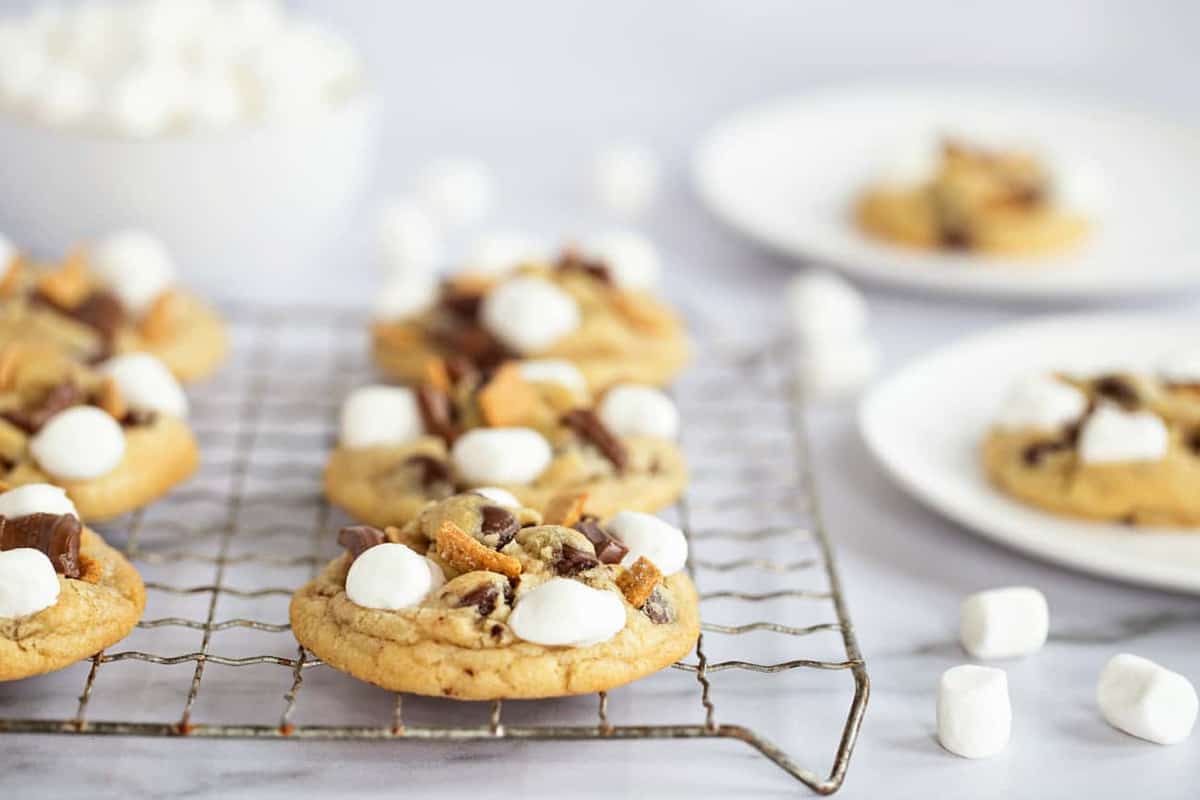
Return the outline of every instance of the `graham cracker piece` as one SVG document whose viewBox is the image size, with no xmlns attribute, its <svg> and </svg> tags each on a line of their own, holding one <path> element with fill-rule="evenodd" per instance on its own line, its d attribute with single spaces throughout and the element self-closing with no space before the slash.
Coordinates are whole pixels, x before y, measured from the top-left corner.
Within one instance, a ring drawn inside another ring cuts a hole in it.
<svg viewBox="0 0 1200 800">
<path fill-rule="evenodd" d="M 613 304 L 618 313 L 631 323 L 633 327 L 648 333 L 657 333 L 662 332 L 669 328 L 669 323 L 658 304 L 650 298 L 638 293 L 619 290 L 613 293 Z"/>
<path fill-rule="evenodd" d="M 22 287 L 27 266 L 23 256 L 18 255 L 11 260 L 0 282 L 0 297 L 9 298 L 17 294 Z"/>
<path fill-rule="evenodd" d="M 448 394 L 452 391 L 452 384 L 448 368 L 445 360 L 439 357 L 431 357 L 424 362 L 422 371 L 424 382 Z"/>
<path fill-rule="evenodd" d="M 554 496 L 548 503 L 545 509 L 543 517 L 543 523 L 568 527 L 572 527 L 582 518 L 585 506 L 589 496 L 585 491 L 577 493 L 565 493 Z"/>
<path fill-rule="evenodd" d="M 478 392 L 478 402 L 480 410 L 486 424 L 495 427 L 521 426 L 534 415 L 540 398 L 535 388 L 522 377 L 518 366 L 514 363 L 508 363 L 499 368 L 491 380 Z"/>
<path fill-rule="evenodd" d="M 150 307 L 140 322 L 139 331 L 142 337 L 148 341 L 160 341 L 167 338 L 175 331 L 177 322 L 182 315 L 183 309 L 186 302 L 183 296 L 173 291 L 166 291 L 161 294 Z"/>
<path fill-rule="evenodd" d="M 522 570 L 520 561 L 514 557 L 503 554 L 484 545 L 463 531 L 451 521 L 445 519 L 442 523 L 437 536 L 436 551 L 439 556 L 452 566 L 464 572 L 483 570 L 503 574 L 511 578 L 519 576 Z"/>
<path fill-rule="evenodd" d="M 649 560 L 644 556 L 638 558 L 631 567 L 623 572 L 617 577 L 616 582 L 628 602 L 635 607 L 640 609 L 645 603 L 662 577 L 661 571 Z"/>
<path fill-rule="evenodd" d="M 97 405 L 115 419 L 120 420 L 124 418 L 128 412 L 128 406 L 116 381 L 111 377 L 106 377 L 101 384 L 97 396 Z"/>
<path fill-rule="evenodd" d="M 37 281 L 37 289 L 59 307 L 65 309 L 75 309 L 85 300 L 91 289 L 86 267 L 86 260 L 82 250 L 73 250 L 58 268 L 39 277 Z"/>
</svg>

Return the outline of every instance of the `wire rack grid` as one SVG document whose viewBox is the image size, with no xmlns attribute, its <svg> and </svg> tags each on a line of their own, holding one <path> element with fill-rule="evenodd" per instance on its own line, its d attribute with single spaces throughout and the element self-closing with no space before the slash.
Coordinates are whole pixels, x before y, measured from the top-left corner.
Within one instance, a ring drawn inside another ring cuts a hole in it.
<svg viewBox="0 0 1200 800">
<path fill-rule="evenodd" d="M 56 676 L 33 679 L 32 701 L 22 702 L 14 684 L 0 685 L 0 732 L 158 736 L 471 741 L 532 740 L 729 739 L 744 742 L 821 795 L 836 792 L 844 780 L 869 696 L 868 673 L 853 630 L 814 487 L 802 412 L 780 343 L 736 349 L 701 342 L 696 364 L 675 391 L 685 425 L 682 440 L 694 473 L 686 496 L 671 513 L 690 538 L 689 569 L 701 593 L 703 628 L 694 656 L 647 680 L 586 700 L 467 703 L 395 694 L 383 719 L 377 718 L 380 691 L 327 668 L 290 638 L 285 605 L 292 591 L 336 553 L 335 534 L 344 518 L 325 503 L 319 488 L 320 465 L 334 440 L 337 408 L 347 389 L 371 380 L 360 314 L 311 309 L 270 310 L 229 308 L 235 348 L 230 366 L 192 394 L 192 421 L 206 457 L 199 477 L 167 498 L 99 530 L 134 562 L 147 581 L 147 615 L 129 639 Z M 810 686 L 797 693 L 778 682 L 788 674 L 849 674 L 849 707 L 829 718 L 838 730 L 820 732 L 825 744 L 834 743 L 831 766 L 809 770 L 756 728 L 757 718 L 802 718 Z M 769 698 L 752 721 L 745 697 Z"/>
</svg>

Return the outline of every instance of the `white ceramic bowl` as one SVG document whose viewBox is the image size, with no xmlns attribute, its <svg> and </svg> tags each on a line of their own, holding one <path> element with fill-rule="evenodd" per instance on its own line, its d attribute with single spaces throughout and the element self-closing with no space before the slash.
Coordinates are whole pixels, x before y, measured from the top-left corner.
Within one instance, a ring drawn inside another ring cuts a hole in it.
<svg viewBox="0 0 1200 800">
<path fill-rule="evenodd" d="M 299 120 L 143 140 L 51 129 L 13 118 L 0 117 L 0 230 L 21 247 L 42 255 L 61 253 L 68 247 L 125 227 L 141 227 L 161 237 L 172 251 L 189 285 L 227 298 L 248 281 L 260 286 L 277 276 L 293 287 L 327 263 L 363 193 L 376 155 L 379 123 L 378 100 L 364 93 L 323 115 Z"/>
</svg>

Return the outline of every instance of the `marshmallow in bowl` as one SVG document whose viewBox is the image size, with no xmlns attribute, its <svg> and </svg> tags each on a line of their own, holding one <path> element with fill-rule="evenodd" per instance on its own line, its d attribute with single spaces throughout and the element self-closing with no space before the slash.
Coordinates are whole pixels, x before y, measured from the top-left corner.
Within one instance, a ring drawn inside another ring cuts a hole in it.
<svg viewBox="0 0 1200 800">
<path fill-rule="evenodd" d="M 177 109 L 177 99 L 187 91 L 182 84 L 184 79 L 180 70 L 144 66 L 123 77 L 114 87 L 106 109 L 109 123 L 115 131 L 131 138 L 144 138 L 159 135 L 170 126 Z"/>
<path fill-rule="evenodd" d="M 550 445 L 539 432 L 526 428 L 479 428 L 467 432 L 455 441 L 451 450 L 451 459 L 458 474 L 467 482 L 473 484 L 530 484 L 549 466 L 552 456 Z"/>
<path fill-rule="evenodd" d="M 1184 385 L 1191 385 L 1200 384 L 1200 349 L 1192 349 L 1169 354 L 1160 362 L 1158 371 L 1163 380 L 1169 384 Z M 0 253 L 0 263 L 3 263 L 2 253 Z"/>
<path fill-rule="evenodd" d="M 996 421 L 1001 428 L 1012 430 L 1031 428 L 1050 431 L 1059 429 L 1079 419 L 1087 409 L 1088 399 L 1082 391 L 1049 375 L 1028 375 L 1019 380 L 1011 389 Z"/>
<path fill-rule="evenodd" d="M 657 158 L 648 148 L 634 144 L 621 144 L 606 149 L 597 156 L 593 170 L 593 185 L 598 200 L 603 207 L 618 214 L 629 216 L 636 216 L 646 211 L 652 203 L 659 183 L 660 169 Z"/>
<path fill-rule="evenodd" d="M 550 248 L 545 242 L 533 236 L 517 231 L 495 231 L 481 235 L 475 240 L 465 261 L 464 271 L 492 275 L 499 275 L 523 264 L 543 262 L 548 259 Z"/>
<path fill-rule="evenodd" d="M 483 218 L 491 208 L 493 191 L 493 177 L 485 164 L 472 158 L 457 157 L 441 159 L 428 165 L 418 177 L 419 191 L 425 205 L 440 223 L 450 227 L 467 225 Z"/>
<path fill-rule="evenodd" d="M 392 277 L 376 295 L 373 302 L 372 313 L 375 320 L 385 322 L 401 320 L 418 314 L 431 306 L 437 299 L 439 291 L 439 282 L 437 276 L 427 272 L 413 272 Z"/>
<path fill-rule="evenodd" d="M 688 543 L 681 530 L 650 514 L 632 511 L 621 511 L 608 523 L 608 530 L 629 550 L 620 563 L 628 568 L 641 557 L 645 557 L 656 565 L 663 575 L 671 576 L 685 567 L 688 555 Z"/>
<path fill-rule="evenodd" d="M 506 281 L 493 289 L 486 295 L 480 309 L 480 317 L 483 325 L 505 345 L 520 353 L 535 352 L 549 348 L 562 338 L 577 329 L 581 323 L 581 312 L 573 297 L 549 281 L 534 276 L 519 276 Z"/>
<path fill-rule="evenodd" d="M 440 587 L 446 581 L 441 568 L 434 562 L 403 544 L 395 543 L 384 543 L 369 548 L 356 558 L 347 573 L 345 584 L 346 596 L 356 605 L 367 608 L 390 610 L 402 609 L 417 605 L 431 592 Z"/>
<path fill-rule="evenodd" d="M 1079 456 L 1083 463 L 1095 464 L 1125 462 L 1152 462 L 1161 460 L 1167 455 L 1169 444 L 1169 432 L 1163 420 L 1154 413 L 1147 411 L 1128 412 L 1113 404 L 1103 404 L 1087 418 L 1080 432 L 1079 443 Z"/>
<path fill-rule="evenodd" d="M 651 290 L 657 285 L 661 272 L 661 261 L 656 247 L 650 239 L 639 233 L 627 230 L 614 230 L 594 236 L 584 243 L 583 250 L 586 255 L 603 263 L 616 283 L 623 288 L 638 290 Z"/>
<path fill-rule="evenodd" d="M 493 503 L 504 508 L 520 508 L 522 505 L 518 499 L 510 492 L 504 489 L 497 487 L 478 487 L 471 490 L 473 493 L 481 496 Z"/>
<path fill-rule="evenodd" d="M 163 292 L 175 281 L 175 266 L 166 248 L 157 238 L 146 232 L 135 230 L 127 230 L 110 235 L 98 243 L 91 254 L 91 266 L 98 278 L 118 296 L 124 306 L 135 314 L 143 314 Z"/>
<path fill-rule="evenodd" d="M 595 645 L 612 638 L 624 628 L 626 621 L 625 609 L 621 597 L 614 592 L 596 589 L 577 581 L 566 578 L 552 578 L 517 598 L 507 624 L 519 639 L 541 645 L 579 647 Z"/>
<path fill-rule="evenodd" d="M 679 429 L 679 413 L 673 401 L 661 390 L 648 386 L 628 384 L 622 384 L 610 388 L 605 394 L 597 410 L 599 418 L 609 430 L 620 436 L 644 436 L 668 439 L 676 439 Z"/>
<path fill-rule="evenodd" d="M 432 273 L 440 255 L 440 241 L 435 224 L 428 212 L 414 203 L 396 200 L 387 204 L 381 212 L 378 227 L 378 249 L 385 273 L 392 278 Z"/>
<path fill-rule="evenodd" d="M 183 419 L 188 415 L 188 399 L 182 388 L 172 373 L 157 357 L 147 353 L 132 353 L 117 356 L 106 361 L 99 368 L 99 372 L 113 378 L 130 408 L 140 411 L 158 412 L 167 414 Z"/>
<path fill-rule="evenodd" d="M 398 446 L 413 441 L 424 434 L 424 425 L 415 392 L 411 388 L 380 385 L 371 385 L 355 389 L 344 401 L 341 410 L 339 424 L 339 441 L 342 447 L 361 448 L 379 446 Z"/>
<path fill-rule="evenodd" d="M 827 343 L 859 336 L 865 330 L 868 317 L 867 304 L 861 293 L 849 282 L 832 272 L 817 270 L 809 270 L 790 280 L 786 292 L 786 304 L 791 328 L 801 340 L 800 344 L 809 349 L 815 349 Z"/>
<path fill-rule="evenodd" d="M 57 602 L 60 592 L 60 583 L 51 560 L 39 550 L 32 548 L 16 548 L 0 552 L 0 618 L 12 619 L 28 616 L 50 607 Z"/>
<path fill-rule="evenodd" d="M 531 383 L 555 383 L 569 390 L 578 396 L 586 395 L 587 389 L 586 380 L 580 370 L 571 362 L 565 359 L 530 359 L 518 362 L 518 369 L 522 378 Z"/>
<path fill-rule="evenodd" d="M 124 433 L 119 423 L 101 409 L 91 406 L 74 406 L 56 414 L 29 440 L 30 451 L 37 464 L 48 473 L 58 478 L 69 480 L 86 480 L 100 477 L 110 472 L 119 465 L 124 455 L 126 445 Z"/>
<path fill-rule="evenodd" d="M 78 512 L 63 488 L 45 483 L 31 483 L 11 489 L 0 494 L 0 517 L 12 519 L 39 513 L 59 515 L 72 515 L 78 517 Z"/>
<path fill-rule="evenodd" d="M 94 109 L 97 103 L 96 89 L 89 77 L 78 70 L 69 68 L 52 68 L 42 77 L 38 95 L 34 99 L 34 113 L 38 120 L 48 125 L 67 125 L 75 123 L 87 117 Z"/>
</svg>

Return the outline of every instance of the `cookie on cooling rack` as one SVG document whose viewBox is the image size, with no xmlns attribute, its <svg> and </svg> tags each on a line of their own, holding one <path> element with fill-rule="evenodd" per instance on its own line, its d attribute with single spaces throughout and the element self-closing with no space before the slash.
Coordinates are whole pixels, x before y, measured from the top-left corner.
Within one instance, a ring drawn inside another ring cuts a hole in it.
<svg viewBox="0 0 1200 800">
<path fill-rule="evenodd" d="M 196 442 L 186 422 L 187 398 L 167 368 L 150 354 L 139 353 L 116 356 L 94 366 L 82 365 L 53 345 L 11 341 L 0 348 L 0 480 L 11 486 L 49 482 L 63 487 L 86 520 L 105 520 L 152 502 L 195 471 L 199 458 Z"/>
<path fill-rule="evenodd" d="M 1175 384 L 1151 377 L 1128 374 L 1112 374 L 1086 378 L 1042 374 L 1024 379 L 1014 388 L 997 421 L 988 432 L 981 451 L 985 469 L 995 485 L 1020 500 L 1057 514 L 1147 526 L 1197 526 L 1200 520 L 1200 384 Z"/>
<path fill-rule="evenodd" d="M 416 388 L 371 385 L 352 391 L 341 410 L 340 441 L 326 467 L 324 484 L 327 497 L 357 519 L 378 526 L 402 524 L 412 519 L 427 503 L 473 487 L 497 486 L 516 496 L 525 505 L 543 510 L 553 497 L 565 491 L 588 492 L 590 512 L 605 518 L 623 509 L 656 511 L 676 501 L 685 486 L 688 470 L 676 443 L 678 416 L 672 400 L 655 388 L 625 384 L 610 388 L 595 405 L 588 398 L 581 375 L 566 362 L 507 362 L 493 371 L 481 371 L 465 360 L 428 360 L 426 381 Z"/>
<path fill-rule="evenodd" d="M 567 359 L 576 365 L 594 390 L 622 382 L 665 385 L 686 365 L 689 347 L 682 324 L 670 310 L 639 285 L 620 280 L 623 272 L 569 250 L 554 263 L 528 263 L 500 275 L 466 272 L 439 284 L 427 277 L 414 278 L 390 286 L 380 295 L 372 331 L 373 353 L 376 364 L 387 374 L 405 381 L 418 380 L 429 356 L 464 358 L 482 369 L 513 359 Z"/>
<path fill-rule="evenodd" d="M 503 497 L 491 492 L 459 494 L 430 505 L 403 528 L 346 527 L 338 536 L 347 551 L 294 595 L 289 609 L 292 629 L 300 643 L 328 665 L 389 690 L 466 700 L 555 697 L 609 690 L 663 669 L 688 654 L 699 635 L 698 597 L 686 572 L 687 543 L 681 531 L 646 513 L 620 512 L 606 525 L 581 515 L 582 497 L 562 496 L 543 516 L 534 510 L 505 504 Z"/>
<path fill-rule="evenodd" d="M 1065 249 L 1079 242 L 1089 230 L 1088 219 L 1057 202 L 1054 178 L 1042 163 L 1028 153 L 981 150 L 956 141 L 947 141 L 942 146 L 941 161 L 926 179 L 913 184 L 896 185 L 890 182 L 872 187 L 859 199 L 856 209 L 857 223 L 867 234 L 889 242 L 923 249 L 964 251 L 1007 256 L 1036 255 Z"/>
<path fill-rule="evenodd" d="M 223 321 L 204 303 L 174 286 L 174 266 L 162 245 L 152 237 L 138 232 L 123 232 L 101 241 L 93 250 L 75 249 L 62 264 L 41 266 L 30 263 L 0 237 L 0 344 L 19 338 L 55 344 L 82 361 L 98 361 L 119 353 L 147 352 L 156 356 L 182 381 L 202 379 L 214 371 L 226 355 L 227 337 Z"/>
<path fill-rule="evenodd" d="M 45 484 L 32 484 L 0 493 L 0 681 L 14 680 L 57 670 L 88 657 L 124 638 L 141 618 L 145 603 L 145 590 L 140 576 L 118 551 L 108 546 L 96 533 L 81 525 L 76 509 L 61 488 Z"/>
</svg>

